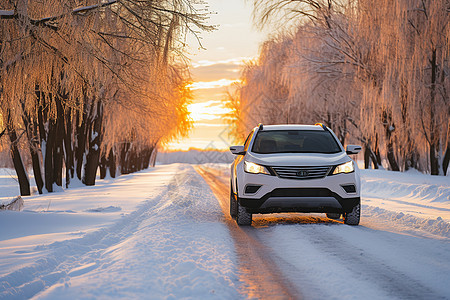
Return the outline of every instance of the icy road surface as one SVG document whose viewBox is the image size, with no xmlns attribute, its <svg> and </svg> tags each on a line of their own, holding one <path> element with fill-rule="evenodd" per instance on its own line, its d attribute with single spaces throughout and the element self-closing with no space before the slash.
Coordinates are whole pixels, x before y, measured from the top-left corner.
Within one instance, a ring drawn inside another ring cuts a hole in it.
<svg viewBox="0 0 450 300">
<path fill-rule="evenodd" d="M 287 298 L 301 299 L 450 299 L 450 240 L 448 212 L 450 208 L 450 183 L 448 178 L 387 172 L 363 171 L 363 212 L 361 225 L 353 227 L 328 219 L 322 214 L 255 215 L 253 227 L 239 228 L 228 215 L 229 181 L 227 174 L 228 167 L 223 165 L 196 166 L 173 164 L 109 180 L 99 181 L 97 186 L 77 188 L 41 196 L 24 197 L 25 207 L 23 212 L 0 212 L 0 299 L 64 299 L 109 298 L 176 299 L 184 298 L 201 299 Z M 9 187 L 3 181 L 0 186 Z"/>
</svg>

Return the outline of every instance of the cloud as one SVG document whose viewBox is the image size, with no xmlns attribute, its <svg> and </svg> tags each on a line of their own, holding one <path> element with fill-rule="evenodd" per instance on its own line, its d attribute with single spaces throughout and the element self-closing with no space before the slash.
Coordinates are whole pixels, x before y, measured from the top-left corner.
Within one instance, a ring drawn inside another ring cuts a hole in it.
<svg viewBox="0 0 450 300">
<path fill-rule="evenodd" d="M 208 89 L 195 90 L 193 94 L 194 94 L 194 102 L 198 103 L 203 102 L 207 102 L 213 100 L 222 101 L 227 98 L 226 95 L 227 88 L 221 87 L 220 88 Z"/>
<path fill-rule="evenodd" d="M 208 89 L 212 89 L 224 87 L 229 86 L 234 83 L 240 82 L 240 80 L 238 79 L 230 80 L 232 79 L 225 79 L 224 78 L 214 81 L 198 81 L 188 85 L 187 87 L 191 88 L 191 90 Z"/>
<path fill-rule="evenodd" d="M 229 64 L 213 64 L 215 65 L 204 66 L 191 69 L 191 72 L 195 81 L 210 81 L 219 80 L 224 78 L 231 79 L 236 79 L 240 77 L 241 65 Z"/>
<path fill-rule="evenodd" d="M 235 58 L 214 61 L 210 60 L 202 60 L 193 63 L 193 68 L 191 68 L 191 72 L 195 81 L 207 81 L 218 80 L 223 78 L 232 79 L 236 79 L 240 76 L 240 72 L 246 61 L 252 60 L 252 57 L 237 57 Z"/>
<path fill-rule="evenodd" d="M 197 128 L 200 127 L 218 127 L 222 128 L 223 126 L 223 124 L 217 124 L 215 120 L 213 124 L 212 122 L 210 123 L 203 122 L 201 123 L 197 122 L 193 125 Z"/>
<path fill-rule="evenodd" d="M 207 120 L 216 120 L 215 123 L 218 124 L 222 123 L 219 120 L 223 119 L 223 115 L 230 112 L 230 109 L 224 107 L 221 101 L 213 100 L 205 102 L 197 103 L 193 103 L 187 106 L 190 113 L 190 117 L 194 120 L 195 124 L 200 123 L 213 123 Z M 219 123 L 216 122 L 219 121 Z"/>
<path fill-rule="evenodd" d="M 224 24 L 222 24 L 220 25 L 226 28 L 246 28 L 248 27 L 248 23 L 243 23 L 242 21 L 241 23 L 237 23 L 229 24 L 230 23 Z"/>
<path fill-rule="evenodd" d="M 209 66 L 216 65 L 224 65 L 222 64 L 229 65 L 240 66 L 244 64 L 244 61 L 247 61 L 253 59 L 253 57 L 236 57 L 238 58 L 234 58 L 223 60 L 214 61 L 206 60 L 202 60 L 193 63 L 193 67 L 196 68 Z"/>
</svg>

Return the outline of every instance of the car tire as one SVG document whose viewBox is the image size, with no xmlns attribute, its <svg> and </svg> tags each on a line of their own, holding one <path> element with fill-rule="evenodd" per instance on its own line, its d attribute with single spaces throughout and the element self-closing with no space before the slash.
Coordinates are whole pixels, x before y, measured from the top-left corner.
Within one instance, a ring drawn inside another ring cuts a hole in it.
<svg viewBox="0 0 450 300">
<path fill-rule="evenodd" d="M 234 194 L 232 187 L 230 189 L 230 216 L 234 219 L 236 219 L 237 213 L 237 195 Z"/>
<path fill-rule="evenodd" d="M 352 225 L 358 225 L 360 221 L 360 216 L 361 206 L 359 202 L 356 206 L 354 206 L 351 212 L 345 213 L 343 214 L 344 222 L 345 224 Z"/>
<path fill-rule="evenodd" d="M 334 219 L 339 219 L 341 216 L 341 214 L 339 213 L 326 213 L 327 218 Z"/>
<path fill-rule="evenodd" d="M 252 222 L 252 214 L 247 212 L 246 208 L 240 205 L 238 200 L 237 203 L 237 210 L 236 221 L 239 226 L 250 226 Z"/>
</svg>

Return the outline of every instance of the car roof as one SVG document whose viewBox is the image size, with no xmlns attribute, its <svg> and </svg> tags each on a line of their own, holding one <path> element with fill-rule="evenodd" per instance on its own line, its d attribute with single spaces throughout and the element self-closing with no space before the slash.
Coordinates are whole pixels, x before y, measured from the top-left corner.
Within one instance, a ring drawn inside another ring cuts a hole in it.
<svg viewBox="0 0 450 300">
<path fill-rule="evenodd" d="M 319 125 L 310 125 L 292 124 L 286 124 L 282 125 L 263 125 L 263 131 L 280 130 L 312 130 L 323 131 L 324 129 Z"/>
</svg>

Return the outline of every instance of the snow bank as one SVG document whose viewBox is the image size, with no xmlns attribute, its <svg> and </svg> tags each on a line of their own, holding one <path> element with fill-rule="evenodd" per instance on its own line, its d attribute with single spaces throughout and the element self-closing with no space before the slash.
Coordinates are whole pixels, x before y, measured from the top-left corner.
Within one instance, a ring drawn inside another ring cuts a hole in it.
<svg viewBox="0 0 450 300">
<path fill-rule="evenodd" d="M 445 238 L 450 238 L 450 178 L 442 176 L 433 176 L 420 173 L 416 171 L 412 171 L 404 173 L 380 170 L 361 170 L 361 178 L 363 213 L 363 217 L 370 217 L 389 222 L 390 225 L 395 225 L 397 229 L 405 233 L 429 233 L 433 235 Z"/>
<path fill-rule="evenodd" d="M 24 203 L 22 197 L 18 196 L 18 197 L 13 198 L 9 201 L 7 201 L 2 204 L 0 204 L 0 210 L 10 210 L 19 211 L 23 209 Z"/>
<path fill-rule="evenodd" d="M 379 170 L 361 170 L 363 193 L 367 195 L 374 195 L 397 198 L 414 198 L 422 202 L 450 202 L 450 177 L 425 175 L 415 171 L 408 172 L 404 173 Z"/>
<path fill-rule="evenodd" d="M 11 198 L 20 195 L 20 191 L 18 181 L 14 169 L 4 168 L 0 168 L 0 204 L 5 204 L 10 202 Z"/>
<path fill-rule="evenodd" d="M 438 236 L 444 237 L 450 239 L 450 223 L 444 221 L 440 216 L 435 219 L 427 219 L 416 217 L 410 214 L 405 214 L 401 212 L 390 211 L 379 207 L 374 207 L 366 205 L 363 205 L 363 217 L 365 215 L 373 217 L 381 218 L 389 222 L 395 223 L 398 225 L 404 226 L 408 229 L 402 230 L 406 232 L 410 231 L 411 233 L 420 230 L 431 233 Z"/>
</svg>

